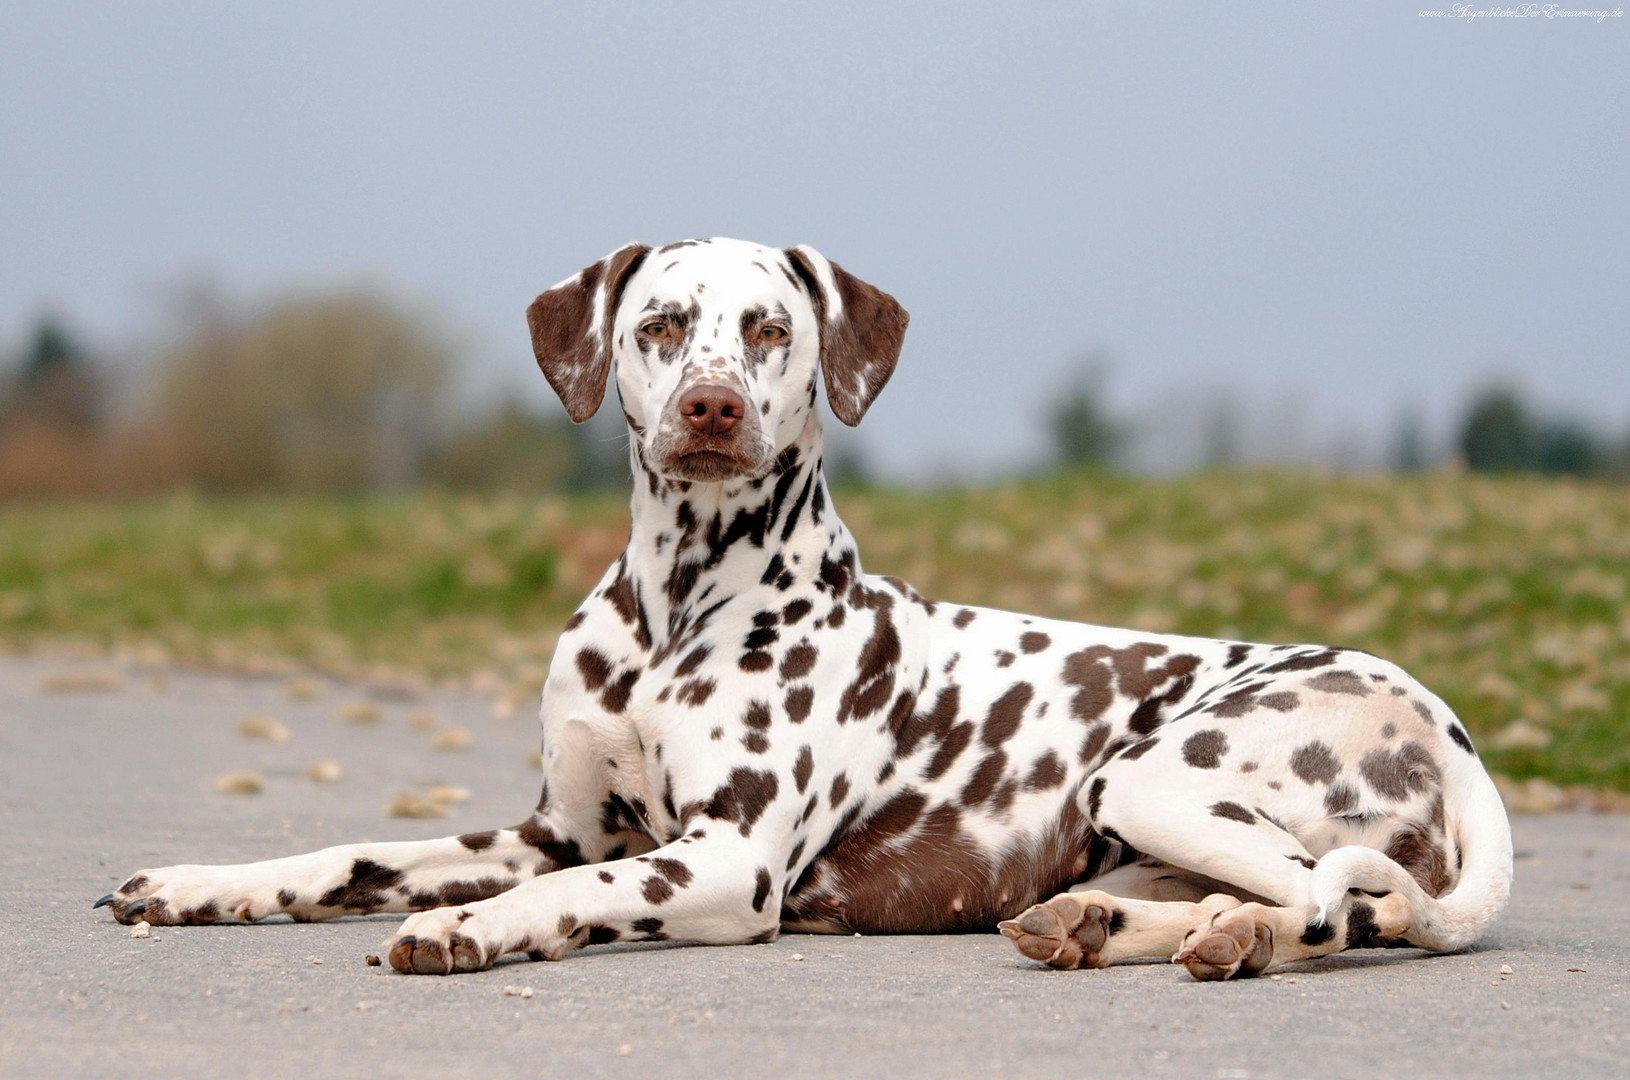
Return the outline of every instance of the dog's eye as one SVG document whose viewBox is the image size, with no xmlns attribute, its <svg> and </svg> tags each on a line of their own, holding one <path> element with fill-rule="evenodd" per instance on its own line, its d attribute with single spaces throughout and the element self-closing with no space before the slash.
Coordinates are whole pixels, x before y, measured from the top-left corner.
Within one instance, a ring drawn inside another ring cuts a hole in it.
<svg viewBox="0 0 1630 1080">
<path fill-rule="evenodd" d="M 666 336 L 668 332 L 668 326 L 663 320 L 653 320 L 640 326 L 640 331 L 646 336 L 654 338 L 661 338 Z"/>
<path fill-rule="evenodd" d="M 775 341 L 783 339 L 787 336 L 787 332 L 784 328 L 773 325 L 766 325 L 760 328 L 759 336 L 761 340 L 770 341 Z"/>
</svg>

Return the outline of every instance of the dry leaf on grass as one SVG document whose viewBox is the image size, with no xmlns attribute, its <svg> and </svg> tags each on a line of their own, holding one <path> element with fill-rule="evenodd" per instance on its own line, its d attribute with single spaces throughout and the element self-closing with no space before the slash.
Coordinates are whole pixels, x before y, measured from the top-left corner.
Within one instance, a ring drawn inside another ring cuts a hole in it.
<svg viewBox="0 0 1630 1080">
<path fill-rule="evenodd" d="M 219 793 L 241 795 L 261 793 L 264 788 L 264 781 L 256 772 L 227 772 L 217 777 L 214 783 L 215 790 Z"/>
</svg>

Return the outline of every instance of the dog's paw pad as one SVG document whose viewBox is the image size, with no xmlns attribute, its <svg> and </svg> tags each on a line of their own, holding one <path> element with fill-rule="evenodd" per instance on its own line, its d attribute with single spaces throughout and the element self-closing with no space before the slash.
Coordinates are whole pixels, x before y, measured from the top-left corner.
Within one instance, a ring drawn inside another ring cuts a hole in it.
<svg viewBox="0 0 1630 1080">
<path fill-rule="evenodd" d="M 1071 894 L 1062 894 L 1044 903 L 1033 906 L 1014 919 L 1000 923 L 999 928 L 1023 955 L 1061 970 L 1097 965 L 1100 952 L 1109 936 L 1110 911 L 1102 903 L 1083 903 Z"/>
<path fill-rule="evenodd" d="M 1214 981 L 1256 975 L 1266 968 L 1272 959 L 1273 941 L 1271 929 L 1246 908 L 1238 908 L 1215 915 L 1207 925 L 1189 931 L 1173 961 L 1184 965 L 1197 981 Z"/>
</svg>

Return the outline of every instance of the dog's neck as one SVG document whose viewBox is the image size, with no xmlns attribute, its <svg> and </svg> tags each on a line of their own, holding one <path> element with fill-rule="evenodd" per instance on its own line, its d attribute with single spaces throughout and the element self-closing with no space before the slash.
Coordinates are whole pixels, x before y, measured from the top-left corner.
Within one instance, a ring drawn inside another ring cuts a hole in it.
<svg viewBox="0 0 1630 1080">
<path fill-rule="evenodd" d="M 822 464 L 822 437 L 819 422 L 812 418 L 798 439 L 781 453 L 766 476 L 711 483 L 663 479 L 644 461 L 636 438 L 631 449 L 634 480 L 630 541 L 624 556 L 624 572 L 637 621 L 636 633 L 658 652 L 675 648 L 704 626 L 712 611 L 743 591 L 766 586 L 786 593 L 826 576 L 850 581 L 859 570 L 853 539 L 832 508 Z"/>
</svg>

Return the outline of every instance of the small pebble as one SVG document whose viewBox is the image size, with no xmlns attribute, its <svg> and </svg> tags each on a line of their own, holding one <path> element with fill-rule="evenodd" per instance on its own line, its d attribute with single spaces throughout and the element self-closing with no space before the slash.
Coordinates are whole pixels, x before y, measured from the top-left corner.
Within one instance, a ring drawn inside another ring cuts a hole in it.
<svg viewBox="0 0 1630 1080">
<path fill-rule="evenodd" d="M 364 958 L 366 965 L 372 967 L 378 967 L 382 965 L 382 959 L 377 955 L 371 954 L 367 954 Z"/>
<path fill-rule="evenodd" d="M 534 989 L 530 985 L 526 986 L 508 985 L 503 988 L 503 993 L 507 996 L 514 996 L 526 999 L 531 999 L 534 995 Z"/>
<path fill-rule="evenodd" d="M 411 714 L 408 721 L 410 729 L 417 732 L 422 732 L 430 730 L 437 725 L 437 717 L 435 713 L 427 709 L 418 709 Z"/>
<path fill-rule="evenodd" d="M 451 806 L 463 804 L 471 799 L 471 793 L 469 789 L 458 786 L 445 785 L 430 788 L 425 793 L 428 800 L 441 806 Z"/>
<path fill-rule="evenodd" d="M 1509 965 L 1502 965 L 1500 969 L 1500 975 L 1513 975 L 1513 968 Z"/>
<path fill-rule="evenodd" d="M 137 939 L 142 939 L 150 937 L 151 933 L 151 926 L 147 921 L 141 920 L 132 926 L 129 932 L 129 937 Z"/>
<path fill-rule="evenodd" d="M 1500 1009 L 1509 1011 L 1511 1007 L 1510 1003 L 1502 1000 L 1500 1003 Z"/>
<path fill-rule="evenodd" d="M 799 953 L 793 953 L 791 957 L 792 961 L 802 961 L 805 959 L 803 955 Z"/>
<path fill-rule="evenodd" d="M 255 772 L 230 772 L 218 776 L 213 784 L 217 793 L 239 795 L 259 794 L 264 788 L 264 780 Z"/>
<path fill-rule="evenodd" d="M 372 1007 L 370 1003 L 366 1002 L 358 1002 L 355 1007 L 356 1011 L 363 1012 L 369 1011 Z"/>
<path fill-rule="evenodd" d="M 625 1043 L 617 1046 L 617 1055 L 625 1057 L 630 1056 L 633 1052 L 633 1048 L 631 1044 Z"/>
</svg>

